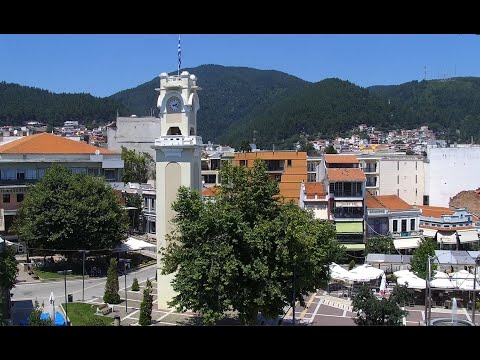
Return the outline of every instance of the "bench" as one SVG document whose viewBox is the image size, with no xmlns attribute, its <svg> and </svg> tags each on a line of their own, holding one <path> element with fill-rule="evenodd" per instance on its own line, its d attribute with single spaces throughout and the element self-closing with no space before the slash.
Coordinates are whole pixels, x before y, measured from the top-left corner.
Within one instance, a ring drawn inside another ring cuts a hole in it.
<svg viewBox="0 0 480 360">
<path fill-rule="evenodd" d="M 99 315 L 99 314 L 106 315 L 112 312 L 113 311 L 112 307 L 111 307 L 107 304 L 103 304 L 97 307 L 97 309 L 96 314 Z"/>
</svg>

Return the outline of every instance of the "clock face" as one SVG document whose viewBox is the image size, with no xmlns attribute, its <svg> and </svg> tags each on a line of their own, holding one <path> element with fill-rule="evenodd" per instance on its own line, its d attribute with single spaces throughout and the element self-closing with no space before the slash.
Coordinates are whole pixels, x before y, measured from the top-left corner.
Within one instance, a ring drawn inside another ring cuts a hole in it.
<svg viewBox="0 0 480 360">
<path fill-rule="evenodd" d="M 171 98 L 168 102 L 168 107 L 170 111 L 174 112 L 178 112 L 180 109 L 180 101 L 179 99 L 174 97 L 175 98 Z"/>
</svg>

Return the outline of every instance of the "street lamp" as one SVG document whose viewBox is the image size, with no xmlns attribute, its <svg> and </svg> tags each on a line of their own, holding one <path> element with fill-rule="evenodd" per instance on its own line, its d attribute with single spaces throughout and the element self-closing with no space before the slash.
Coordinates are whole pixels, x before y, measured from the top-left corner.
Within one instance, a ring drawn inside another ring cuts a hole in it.
<svg viewBox="0 0 480 360">
<path fill-rule="evenodd" d="M 124 263 L 124 267 L 125 285 L 125 307 L 126 313 L 128 313 L 127 300 L 127 263 L 131 263 L 131 259 L 120 258 L 119 261 Z"/>
<path fill-rule="evenodd" d="M 86 252 L 88 255 L 89 251 L 87 250 L 79 250 L 79 252 L 82 252 L 83 256 L 83 262 L 82 279 L 82 301 L 84 301 L 84 291 L 85 287 L 84 284 L 85 266 L 85 256 Z"/>
<path fill-rule="evenodd" d="M 66 318 L 65 320 L 68 326 L 69 321 L 68 320 L 68 307 L 67 294 L 66 279 L 66 275 L 68 274 L 72 274 L 72 270 L 64 270 L 56 272 L 64 275 L 65 297 L 65 314 Z"/>
</svg>

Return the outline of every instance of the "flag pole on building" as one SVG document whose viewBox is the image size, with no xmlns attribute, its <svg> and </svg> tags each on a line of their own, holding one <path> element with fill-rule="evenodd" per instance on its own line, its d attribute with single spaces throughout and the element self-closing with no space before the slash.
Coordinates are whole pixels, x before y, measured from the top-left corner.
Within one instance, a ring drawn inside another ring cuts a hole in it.
<svg viewBox="0 0 480 360">
<path fill-rule="evenodd" d="M 178 65 L 177 74 L 179 77 L 180 72 L 181 62 L 181 38 L 179 33 L 178 46 Z"/>
</svg>

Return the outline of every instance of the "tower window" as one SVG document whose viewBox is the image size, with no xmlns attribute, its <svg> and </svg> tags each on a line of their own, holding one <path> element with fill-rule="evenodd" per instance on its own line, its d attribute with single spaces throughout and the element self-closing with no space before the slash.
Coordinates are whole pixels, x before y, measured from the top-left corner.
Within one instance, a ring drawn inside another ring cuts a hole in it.
<svg viewBox="0 0 480 360">
<path fill-rule="evenodd" d="M 194 136 L 195 135 L 195 131 L 193 127 L 191 127 L 189 133 L 190 136 Z"/>
<path fill-rule="evenodd" d="M 167 135 L 182 135 L 180 130 L 179 127 L 170 127 L 167 132 Z"/>
</svg>

